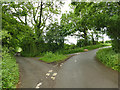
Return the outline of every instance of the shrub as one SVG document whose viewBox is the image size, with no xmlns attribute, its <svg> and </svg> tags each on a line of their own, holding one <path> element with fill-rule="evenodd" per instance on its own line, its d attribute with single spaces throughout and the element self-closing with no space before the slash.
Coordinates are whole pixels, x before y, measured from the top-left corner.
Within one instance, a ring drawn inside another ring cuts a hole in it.
<svg viewBox="0 0 120 90">
<path fill-rule="evenodd" d="M 7 52 L 9 51 L 4 50 L 2 54 L 2 88 L 16 88 L 16 84 L 18 83 L 19 77 L 19 71 L 17 63 L 16 65 L 16 60 L 15 59 L 12 55 Z"/>
<path fill-rule="evenodd" d="M 69 49 L 70 45 L 68 44 L 64 44 L 64 49 L 67 50 Z"/>
<path fill-rule="evenodd" d="M 104 42 L 106 43 L 112 43 L 112 41 L 111 40 L 107 40 L 107 41 Z"/>
<path fill-rule="evenodd" d="M 57 51 L 59 53 L 66 54 L 70 54 L 80 52 L 84 52 L 84 49 L 86 49 L 90 50 L 102 47 L 107 46 L 109 46 L 109 44 L 100 44 L 96 45 L 93 45 L 81 47 L 77 47 L 73 49 L 63 50 L 65 49 Z"/>
<path fill-rule="evenodd" d="M 118 55 L 120 55 L 120 53 L 114 53 L 116 52 L 111 49 L 113 48 L 103 48 L 105 49 L 100 49 L 97 53 L 97 57 L 99 60 L 100 61 L 107 66 L 112 68 L 112 69 L 116 70 L 120 72 L 119 66 L 120 68 L 120 64 L 119 60 Z"/>
</svg>

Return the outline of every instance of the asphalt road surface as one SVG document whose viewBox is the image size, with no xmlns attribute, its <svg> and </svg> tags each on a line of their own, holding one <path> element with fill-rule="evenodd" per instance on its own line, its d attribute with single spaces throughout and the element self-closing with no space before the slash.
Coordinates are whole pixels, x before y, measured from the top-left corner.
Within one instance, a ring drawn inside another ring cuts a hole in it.
<svg viewBox="0 0 120 90">
<path fill-rule="evenodd" d="M 118 72 L 111 69 L 105 66 L 95 58 L 97 49 L 86 52 L 82 52 L 72 57 L 65 62 L 60 65 L 57 65 L 47 64 L 38 60 L 40 58 L 32 58 L 20 57 L 16 57 L 18 63 L 20 68 L 20 81 L 18 85 L 18 88 L 118 88 Z M 54 78 L 50 78 L 53 77 L 54 75 Z"/>
</svg>

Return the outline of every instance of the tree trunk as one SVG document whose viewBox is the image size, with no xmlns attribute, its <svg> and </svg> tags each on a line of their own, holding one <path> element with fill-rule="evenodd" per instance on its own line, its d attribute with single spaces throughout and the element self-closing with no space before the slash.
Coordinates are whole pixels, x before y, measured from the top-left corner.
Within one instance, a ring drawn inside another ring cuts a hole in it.
<svg viewBox="0 0 120 90">
<path fill-rule="evenodd" d="M 25 15 L 25 25 L 27 25 L 27 15 Z"/>
<path fill-rule="evenodd" d="M 96 36 L 96 41 L 98 42 L 99 37 L 98 36 L 98 32 Z"/>
<path fill-rule="evenodd" d="M 102 41 L 104 44 L 104 34 L 102 32 Z"/>
<path fill-rule="evenodd" d="M 93 32 L 92 34 L 92 44 L 95 45 L 95 41 L 93 36 Z"/>
<path fill-rule="evenodd" d="M 84 40 L 85 38 L 84 44 L 85 46 L 89 45 L 87 43 L 87 33 L 85 28 L 83 32 L 84 34 Z"/>
<path fill-rule="evenodd" d="M 37 31 L 38 39 L 41 35 L 41 29 L 40 31 L 41 24 L 42 12 L 43 6 L 42 8 L 43 5 L 42 0 L 41 0 L 40 11 L 40 15 L 39 22 L 37 26 Z"/>
</svg>

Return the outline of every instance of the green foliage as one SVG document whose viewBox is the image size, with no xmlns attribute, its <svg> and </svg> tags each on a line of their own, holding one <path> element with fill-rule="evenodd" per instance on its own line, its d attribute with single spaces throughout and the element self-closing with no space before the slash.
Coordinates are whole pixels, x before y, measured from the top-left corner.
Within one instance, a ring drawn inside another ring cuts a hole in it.
<svg viewBox="0 0 120 90">
<path fill-rule="evenodd" d="M 22 50 L 21 54 L 22 56 L 31 57 L 39 56 L 44 55 L 41 53 L 44 53 L 48 51 L 50 51 L 54 52 L 58 50 L 59 48 L 59 46 L 55 43 L 44 43 L 44 41 L 33 40 L 35 39 L 28 37 L 26 37 L 23 41 L 21 45 L 23 46 L 21 46 Z"/>
<path fill-rule="evenodd" d="M 110 18 L 110 22 L 108 28 L 107 33 L 110 37 L 111 39 L 112 37 L 112 46 L 115 52 L 120 52 L 120 44 L 119 46 L 120 42 L 120 26 L 119 28 L 120 24 L 120 13 L 118 17 L 118 15 L 115 15 Z M 112 24 L 112 22 L 113 22 L 113 23 Z"/>
<path fill-rule="evenodd" d="M 19 77 L 19 71 L 17 63 L 16 65 L 16 60 L 15 59 L 12 55 L 8 53 L 8 49 L 4 48 L 3 52 L 2 53 L 2 88 L 16 88 L 16 84 L 18 83 Z"/>
<path fill-rule="evenodd" d="M 78 47 L 82 47 L 86 46 L 86 42 L 87 44 L 88 45 L 92 45 L 91 41 L 89 40 L 85 41 L 85 39 L 80 39 L 77 41 L 77 45 Z"/>
<path fill-rule="evenodd" d="M 102 2 L 98 3 L 90 2 L 76 2 L 75 5 L 73 1 L 72 4 L 72 5 L 76 6 L 75 7 L 74 11 L 76 15 L 76 17 L 81 17 L 81 19 L 79 19 L 79 23 L 76 26 L 80 27 L 77 29 L 80 31 L 84 30 L 84 28 L 87 29 L 91 30 L 93 28 L 96 30 L 94 31 L 99 31 L 103 33 L 107 33 L 112 40 L 113 38 L 112 46 L 114 50 L 114 51 L 119 52 L 120 52 L 120 32 L 119 28 L 120 24 L 120 6 L 118 2 Z M 102 30 L 105 28 L 106 28 L 106 30 Z"/>
<path fill-rule="evenodd" d="M 27 57 L 31 56 L 35 56 L 37 51 L 37 47 L 35 43 L 35 40 L 33 39 L 34 37 L 27 36 L 25 37 L 24 37 L 22 42 L 21 43 L 22 52 L 21 53 L 22 56 L 27 56 Z"/>
<path fill-rule="evenodd" d="M 57 52 L 64 54 L 71 54 L 79 52 L 83 52 L 85 50 L 82 48 L 77 48 L 73 49 L 64 50 L 60 50 Z"/>
<path fill-rule="evenodd" d="M 120 53 L 120 40 L 119 39 L 115 39 L 113 40 L 112 41 L 112 48 L 115 52 Z"/>
<path fill-rule="evenodd" d="M 64 49 L 67 50 L 71 49 L 75 49 L 77 46 L 74 44 L 68 45 L 70 44 L 64 44 Z"/>
<path fill-rule="evenodd" d="M 93 45 L 81 47 L 76 47 L 73 49 L 69 49 L 65 50 L 65 49 L 57 51 L 58 53 L 67 54 L 71 54 L 79 52 L 84 52 L 84 49 L 92 50 L 98 48 L 106 46 L 111 46 L 108 44 L 100 44 L 96 45 Z"/>
<path fill-rule="evenodd" d="M 46 34 L 46 38 L 45 36 L 46 41 L 48 44 L 48 45 L 52 46 L 53 44 L 55 49 L 59 49 L 64 47 L 64 38 L 65 36 L 62 29 L 61 30 L 61 26 L 57 23 L 59 22 L 54 22 L 56 23 L 52 23 L 48 26 L 47 30 L 48 32 Z M 54 46 L 54 44 L 55 44 L 55 45 Z M 51 46 L 51 48 L 52 48 L 52 47 Z"/>
<path fill-rule="evenodd" d="M 116 53 L 111 49 L 113 48 L 103 48 L 105 49 L 100 49 L 97 53 L 97 57 L 99 60 L 100 61 L 107 66 L 112 68 L 112 69 L 116 70 L 120 72 L 120 58 L 118 58 L 120 54 L 120 53 Z"/>
<path fill-rule="evenodd" d="M 0 69 L 2 69 L 2 51 L 0 51 Z M 2 72 L 0 70 L 0 90 L 2 87 Z M 0 45 L 0 50 L 2 50 L 2 45 Z"/>
<path fill-rule="evenodd" d="M 102 47 L 106 46 L 110 46 L 107 44 L 96 44 L 98 45 L 93 45 L 82 47 L 85 49 L 91 50 Z"/>
<path fill-rule="evenodd" d="M 112 41 L 111 40 L 107 40 L 107 41 L 104 42 L 106 43 L 112 43 Z"/>
<path fill-rule="evenodd" d="M 42 57 L 39 59 L 41 60 L 48 63 L 54 62 L 58 62 L 66 59 L 68 56 L 61 54 L 55 53 L 57 54 L 55 54 L 51 52 L 46 52 L 46 54 Z"/>
<path fill-rule="evenodd" d="M 31 32 L 32 31 L 30 27 L 26 25 L 26 26 L 23 25 L 14 18 L 13 15 L 11 15 L 8 11 L 4 11 L 5 7 L 4 5 L 2 8 L 3 9 L 2 14 L 2 46 L 8 47 L 8 48 L 11 52 L 15 52 L 15 48 L 21 44 L 19 43 L 21 43 L 23 38 L 25 38 L 23 37 L 29 33 L 27 32 Z"/>
</svg>

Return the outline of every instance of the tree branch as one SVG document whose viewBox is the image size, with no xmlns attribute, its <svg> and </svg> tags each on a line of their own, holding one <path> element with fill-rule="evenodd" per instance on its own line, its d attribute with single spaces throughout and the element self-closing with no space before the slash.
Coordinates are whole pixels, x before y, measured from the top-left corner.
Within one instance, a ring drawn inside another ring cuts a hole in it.
<svg viewBox="0 0 120 90">
<path fill-rule="evenodd" d="M 22 22 L 20 23 L 25 24 L 21 19 L 19 16 L 15 16 Z M 16 8 L 13 9 L 17 12 Z"/>
<path fill-rule="evenodd" d="M 37 24 L 37 22 L 35 18 L 36 14 L 35 16 L 35 10 L 33 8 L 33 18 L 35 23 Z"/>
<path fill-rule="evenodd" d="M 37 27 L 40 28 L 41 21 L 42 13 L 42 7 L 43 5 L 42 0 L 41 0 L 41 4 L 40 13 L 39 23 Z"/>
</svg>

